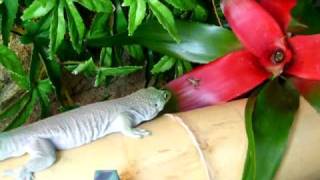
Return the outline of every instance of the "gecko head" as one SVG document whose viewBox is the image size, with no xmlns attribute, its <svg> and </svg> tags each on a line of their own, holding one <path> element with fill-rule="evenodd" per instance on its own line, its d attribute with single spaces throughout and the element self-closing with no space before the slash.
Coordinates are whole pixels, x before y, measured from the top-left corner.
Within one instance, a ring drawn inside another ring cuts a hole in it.
<svg viewBox="0 0 320 180">
<path fill-rule="evenodd" d="M 149 87 L 147 88 L 142 90 L 143 94 L 147 107 L 149 114 L 150 112 L 148 120 L 149 119 L 151 119 L 155 117 L 159 112 L 163 110 L 165 105 L 169 100 L 171 96 L 171 94 L 169 91 L 165 90 L 160 90 L 153 87 Z"/>
</svg>

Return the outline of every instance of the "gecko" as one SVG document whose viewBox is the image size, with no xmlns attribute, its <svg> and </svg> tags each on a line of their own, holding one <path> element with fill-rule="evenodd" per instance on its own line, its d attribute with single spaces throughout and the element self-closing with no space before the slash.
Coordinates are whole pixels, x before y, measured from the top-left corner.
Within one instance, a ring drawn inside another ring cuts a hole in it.
<svg viewBox="0 0 320 180">
<path fill-rule="evenodd" d="M 109 134 L 119 132 L 126 136 L 137 138 L 142 138 L 151 134 L 151 132 L 147 130 L 135 127 L 143 122 L 151 120 L 157 116 L 164 108 L 171 96 L 170 92 L 166 90 L 159 90 L 153 87 L 148 87 L 121 98 L 94 103 L 47 118 L 28 125 L 5 132 L 0 133 L 0 161 L 15 157 L 21 156 L 27 153 L 30 155 L 29 161 L 24 165 L 16 169 L 6 171 L 4 175 L 9 176 L 13 176 L 18 180 L 34 180 L 34 173 L 47 169 L 55 163 L 56 159 L 56 150 L 65 150 L 75 148 L 103 137 Z"/>
</svg>

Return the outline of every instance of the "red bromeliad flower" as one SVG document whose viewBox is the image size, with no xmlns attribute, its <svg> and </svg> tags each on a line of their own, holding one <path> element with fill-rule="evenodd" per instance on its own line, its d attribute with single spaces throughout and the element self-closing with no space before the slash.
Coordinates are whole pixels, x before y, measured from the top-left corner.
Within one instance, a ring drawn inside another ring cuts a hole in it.
<svg viewBox="0 0 320 180">
<path fill-rule="evenodd" d="M 289 37 L 286 31 L 291 18 L 290 11 L 296 5 L 296 0 L 279 0 L 275 1 L 267 0 L 222 0 L 221 5 L 225 16 L 229 24 L 238 38 L 245 48 L 239 51 L 230 53 L 208 64 L 197 67 L 192 71 L 175 80 L 171 81 L 167 86 L 175 95 L 178 100 L 179 106 L 179 110 L 183 111 L 200 107 L 217 104 L 231 100 L 251 90 L 267 79 L 273 76 L 288 75 L 306 79 L 320 80 L 320 34 L 312 35 L 300 35 Z"/>
</svg>

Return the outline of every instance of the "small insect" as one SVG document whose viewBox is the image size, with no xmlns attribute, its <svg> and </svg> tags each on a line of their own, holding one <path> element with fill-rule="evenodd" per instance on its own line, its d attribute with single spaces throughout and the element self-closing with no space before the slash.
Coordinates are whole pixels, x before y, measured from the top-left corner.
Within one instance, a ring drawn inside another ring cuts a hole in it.
<svg viewBox="0 0 320 180">
<path fill-rule="evenodd" d="M 200 83 L 200 79 L 197 79 L 193 77 L 190 77 L 187 79 L 190 84 L 195 88 L 198 88 Z"/>
</svg>

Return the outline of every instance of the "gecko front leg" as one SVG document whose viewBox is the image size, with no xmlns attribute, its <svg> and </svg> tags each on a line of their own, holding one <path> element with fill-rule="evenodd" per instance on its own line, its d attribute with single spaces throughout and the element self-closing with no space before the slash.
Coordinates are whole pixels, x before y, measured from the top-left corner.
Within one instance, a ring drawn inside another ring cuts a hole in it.
<svg viewBox="0 0 320 180">
<path fill-rule="evenodd" d="M 143 138 L 143 137 L 151 135 L 151 132 L 147 130 L 139 128 L 135 128 L 133 127 L 137 125 L 134 122 L 134 118 L 128 113 L 120 113 L 114 120 L 112 125 L 120 132 L 124 135 L 129 137 L 138 138 Z"/>
</svg>

